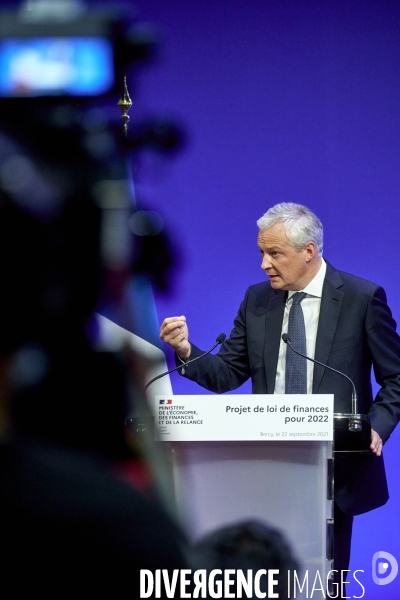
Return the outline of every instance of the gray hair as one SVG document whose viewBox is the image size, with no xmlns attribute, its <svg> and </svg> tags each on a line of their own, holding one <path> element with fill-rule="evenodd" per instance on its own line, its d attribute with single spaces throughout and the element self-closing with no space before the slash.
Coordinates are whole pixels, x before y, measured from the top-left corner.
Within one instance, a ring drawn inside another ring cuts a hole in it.
<svg viewBox="0 0 400 600">
<path fill-rule="evenodd" d="M 283 222 L 288 240 L 299 253 L 306 245 L 311 240 L 316 246 L 318 256 L 322 256 L 323 246 L 323 227 L 321 222 L 315 214 L 303 205 L 292 203 L 280 203 L 270 208 L 257 222 L 258 230 L 264 230 L 269 228 L 278 223 Z"/>
</svg>

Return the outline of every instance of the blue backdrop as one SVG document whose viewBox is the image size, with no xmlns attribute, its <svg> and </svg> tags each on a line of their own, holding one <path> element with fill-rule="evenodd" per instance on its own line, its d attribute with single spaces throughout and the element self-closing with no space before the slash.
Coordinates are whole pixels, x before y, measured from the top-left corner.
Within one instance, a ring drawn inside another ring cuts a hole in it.
<svg viewBox="0 0 400 600">
<path fill-rule="evenodd" d="M 187 131 L 188 141 L 184 152 L 170 162 L 160 158 L 144 160 L 134 179 L 138 195 L 148 206 L 161 212 L 180 254 L 181 264 L 169 296 L 156 297 L 159 323 L 167 316 L 186 314 L 192 340 L 207 350 L 221 331 L 228 334 L 247 285 L 264 280 L 256 239 L 256 220 L 274 203 L 287 200 L 302 203 L 314 210 L 325 224 L 325 255 L 335 267 L 383 284 L 396 320 L 400 320 L 400 276 L 398 271 L 400 208 L 400 2 L 384 0 L 248 0 L 242 3 L 231 0 L 167 0 L 136 0 L 137 17 L 158 27 L 162 42 L 158 59 L 139 74 L 131 118 L 138 118 L 154 112 L 179 119 Z M 351 568 L 365 570 L 362 580 L 366 587 L 364 599 L 389 600 L 400 597 L 400 576 L 388 586 L 376 586 L 371 577 L 372 555 L 381 549 L 400 559 L 400 479 L 396 462 L 400 446 L 400 427 L 384 447 L 391 498 L 386 507 L 356 518 Z M 200 388 L 172 374 L 174 393 L 200 393 Z M 347 592 L 360 596 L 359 585 Z M 246 385 L 239 391 L 246 393 L 251 389 Z"/>
</svg>

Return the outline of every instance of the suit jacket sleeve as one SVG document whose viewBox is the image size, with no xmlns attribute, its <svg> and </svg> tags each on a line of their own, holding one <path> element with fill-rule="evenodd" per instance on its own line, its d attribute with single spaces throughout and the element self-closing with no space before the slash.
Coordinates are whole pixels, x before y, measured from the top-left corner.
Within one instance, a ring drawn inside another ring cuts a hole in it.
<svg viewBox="0 0 400 600">
<path fill-rule="evenodd" d="M 375 378 L 380 388 L 369 411 L 373 429 L 377 431 L 385 443 L 398 423 L 400 416 L 400 340 L 396 330 L 396 325 L 386 301 L 386 294 L 382 288 L 378 287 L 370 298 L 366 318 L 366 325 L 367 341 L 371 354 Z"/>
<path fill-rule="evenodd" d="M 191 364 L 178 371 L 183 375 L 189 379 L 194 381 L 203 387 L 216 393 L 223 393 L 240 387 L 250 376 L 246 329 L 246 308 L 248 301 L 249 290 L 246 295 L 239 309 L 238 314 L 234 322 L 234 327 L 231 332 L 229 337 L 223 344 L 219 352 L 215 355 L 208 355 Z M 199 356 L 204 352 L 195 345 L 191 343 L 192 349 L 190 360 Z M 176 365 L 180 364 L 178 357 L 176 357 Z"/>
</svg>

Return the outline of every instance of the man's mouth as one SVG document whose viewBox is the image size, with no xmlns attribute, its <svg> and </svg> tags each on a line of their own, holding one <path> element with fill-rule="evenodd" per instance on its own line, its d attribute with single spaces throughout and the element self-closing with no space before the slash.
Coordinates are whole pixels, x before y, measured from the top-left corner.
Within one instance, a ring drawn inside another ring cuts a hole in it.
<svg viewBox="0 0 400 600">
<path fill-rule="evenodd" d="M 271 285 L 278 284 L 280 285 L 281 278 L 280 277 L 278 274 L 274 274 L 272 275 L 268 275 Z"/>
</svg>

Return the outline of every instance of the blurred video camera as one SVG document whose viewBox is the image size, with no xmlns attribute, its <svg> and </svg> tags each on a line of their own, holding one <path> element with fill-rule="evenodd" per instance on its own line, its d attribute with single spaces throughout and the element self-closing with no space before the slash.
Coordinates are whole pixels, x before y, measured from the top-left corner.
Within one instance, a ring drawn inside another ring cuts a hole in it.
<svg viewBox="0 0 400 600">
<path fill-rule="evenodd" d="M 132 455 L 126 438 L 125 419 L 143 399 L 143 359 L 97 349 L 96 312 L 112 317 L 116 324 L 130 331 L 147 318 L 146 296 L 140 297 L 141 287 L 131 285 L 133 279 L 149 278 L 161 292 L 167 289 L 175 259 L 170 240 L 158 215 L 137 205 L 131 156 L 143 149 L 167 153 L 179 146 L 182 135 L 176 124 L 156 119 L 135 123 L 124 136 L 114 95 L 121 94 L 126 73 L 152 54 L 157 45 L 152 31 L 136 22 L 131 12 L 115 3 L 107 10 L 87 9 L 73 0 L 29 0 L 18 10 L 0 10 L 0 253 L 3 258 L 0 271 L 4 289 L 0 299 L 0 352 L 15 355 L 13 406 L 13 419 L 19 431 L 104 454 L 114 459 Z"/>
<path fill-rule="evenodd" d="M 132 8 L 128 11 L 116 3 L 111 10 L 87 8 L 75 1 L 58 0 L 31 0 L 21 5 L 20 10 L 3 10 L 0 14 L 0 98 L 36 97 L 75 97 L 84 98 L 108 96 L 122 89 L 123 77 L 128 67 L 148 57 L 155 47 L 154 37 L 149 30 L 137 24 L 131 16 Z"/>
</svg>

